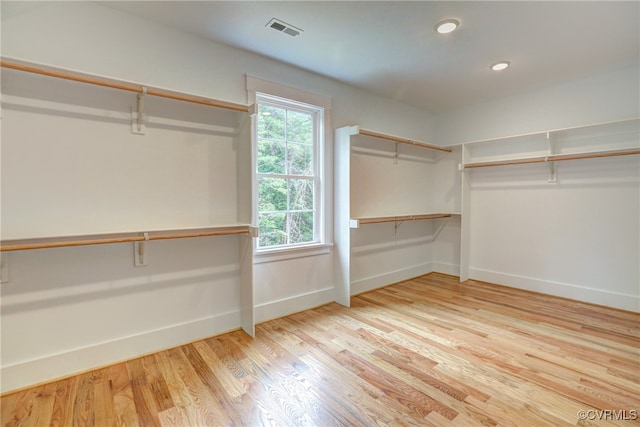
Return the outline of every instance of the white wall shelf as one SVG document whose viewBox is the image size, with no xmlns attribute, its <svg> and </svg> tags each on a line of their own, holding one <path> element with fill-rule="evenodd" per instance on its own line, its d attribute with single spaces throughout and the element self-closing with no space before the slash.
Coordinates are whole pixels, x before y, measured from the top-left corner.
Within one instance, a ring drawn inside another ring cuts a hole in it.
<svg viewBox="0 0 640 427">
<path fill-rule="evenodd" d="M 434 150 L 448 153 L 452 151 L 451 149 L 426 143 L 421 141 L 390 135 L 368 130 L 363 129 L 358 126 L 351 126 L 350 129 L 351 135 L 361 135 L 370 136 L 376 138 L 382 139 L 393 142 L 411 145 L 422 148 Z"/>
<path fill-rule="evenodd" d="M 101 233 L 81 235 L 4 240 L 0 242 L 0 252 L 18 251 L 29 250 L 104 244 L 125 243 L 160 240 L 231 235 L 240 235 L 244 234 L 256 237 L 257 229 L 247 224 L 240 225 L 229 225 L 198 227 L 191 227 L 161 230 L 152 230 L 133 232 Z"/>
<path fill-rule="evenodd" d="M 640 143 L 635 136 L 640 125 L 640 119 L 629 119 L 618 121 L 594 124 L 577 127 L 478 141 L 463 144 L 463 160 L 459 169 L 468 169 L 488 167 L 576 160 L 605 157 L 610 157 L 640 154 Z"/>
<path fill-rule="evenodd" d="M 636 155 L 640 154 L 640 148 L 638 149 L 628 149 L 601 151 L 589 152 L 570 154 L 550 154 L 546 156 L 493 161 L 483 162 L 475 162 L 467 163 L 462 165 L 462 169 L 469 169 L 487 167 L 540 163 L 545 163 L 558 161 L 577 160 L 594 158 L 611 157 L 631 155 Z"/>
<path fill-rule="evenodd" d="M 219 108 L 248 113 L 252 110 L 252 106 L 243 105 L 205 97 L 197 96 L 180 92 L 153 88 L 146 85 L 139 84 L 72 72 L 53 67 L 44 66 L 39 64 L 34 64 L 10 58 L 0 58 L 0 67 L 10 69 L 56 78 L 68 80 L 141 94 L 154 96 Z"/>
</svg>

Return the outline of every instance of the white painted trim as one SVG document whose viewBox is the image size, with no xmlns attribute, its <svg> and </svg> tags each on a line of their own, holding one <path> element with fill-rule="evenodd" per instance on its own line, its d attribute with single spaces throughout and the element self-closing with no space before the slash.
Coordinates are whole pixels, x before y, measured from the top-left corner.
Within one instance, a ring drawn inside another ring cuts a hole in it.
<svg viewBox="0 0 640 427">
<path fill-rule="evenodd" d="M 254 259 L 254 264 L 259 264 L 280 261 L 297 258 L 322 255 L 330 253 L 333 246 L 333 243 L 319 243 L 317 244 L 295 246 L 289 246 L 281 248 L 277 248 L 258 250 L 255 252 Z"/>
<path fill-rule="evenodd" d="M 13 364 L 1 367 L 1 392 L 4 393 L 36 384 L 50 381 L 89 370 L 135 358 L 202 339 L 207 338 L 240 328 L 240 312 L 235 311 L 204 318 L 110 341 L 92 345 Z"/>
<path fill-rule="evenodd" d="M 516 288 L 575 300 L 600 305 L 616 308 L 629 311 L 640 312 L 640 298 L 636 296 L 607 291 L 571 284 L 529 277 L 515 275 L 474 268 L 469 268 L 470 278 L 477 280 L 508 286 Z"/>
<path fill-rule="evenodd" d="M 433 261 L 433 272 L 445 274 L 455 276 L 460 276 L 460 265 L 456 264 L 446 263 L 437 261 Z"/>
<path fill-rule="evenodd" d="M 255 314 L 257 322 L 264 322 L 269 320 L 283 317 L 292 314 L 330 303 L 335 300 L 335 287 L 330 287 L 323 289 L 314 291 L 258 305 L 255 308 Z"/>
<path fill-rule="evenodd" d="M 246 87 L 249 92 L 254 92 L 250 97 L 255 96 L 255 92 L 265 93 L 321 107 L 328 111 L 324 113 L 328 115 L 332 107 L 332 98 L 327 96 L 299 89 L 289 86 L 255 77 L 250 75 L 246 75 Z M 250 103 L 255 102 L 255 99 L 250 99 Z"/>
<path fill-rule="evenodd" d="M 433 272 L 433 265 L 431 262 L 427 262 L 382 274 L 368 277 L 351 281 L 351 295 L 355 295 L 406 280 Z"/>
</svg>

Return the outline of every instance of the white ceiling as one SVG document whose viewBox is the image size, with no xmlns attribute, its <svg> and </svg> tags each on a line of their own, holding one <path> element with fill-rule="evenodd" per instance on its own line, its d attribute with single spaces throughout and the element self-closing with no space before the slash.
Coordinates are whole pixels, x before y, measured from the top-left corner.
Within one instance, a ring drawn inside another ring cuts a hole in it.
<svg viewBox="0 0 640 427">
<path fill-rule="evenodd" d="M 580 78 L 640 61 L 640 1 L 590 1 L 327 1 L 115 1 L 102 4 L 186 31 L 212 40 L 264 55 L 433 112 L 440 112 Z M 267 27 L 267 23 L 274 16 L 305 31 L 294 38 Z M 460 29 L 450 35 L 438 35 L 433 25 L 445 18 L 457 18 L 461 23 Z M 502 72 L 491 71 L 488 66 L 499 60 L 509 60 L 513 66 Z"/>
</svg>

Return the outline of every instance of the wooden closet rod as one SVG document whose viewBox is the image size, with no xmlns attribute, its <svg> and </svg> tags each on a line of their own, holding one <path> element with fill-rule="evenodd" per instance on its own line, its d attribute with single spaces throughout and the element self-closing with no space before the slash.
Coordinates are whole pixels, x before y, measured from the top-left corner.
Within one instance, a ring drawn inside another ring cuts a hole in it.
<svg viewBox="0 0 640 427">
<path fill-rule="evenodd" d="M 423 220 L 443 218 L 447 218 L 451 217 L 451 214 L 426 214 L 422 215 L 410 215 L 400 216 L 386 217 L 368 218 L 358 219 L 359 224 L 370 224 L 390 222 L 412 221 L 417 220 Z"/>
<path fill-rule="evenodd" d="M 558 154 L 531 158 L 484 162 L 466 164 L 463 168 L 476 168 L 498 166 L 513 165 L 535 163 L 542 163 L 556 161 L 576 160 L 583 159 L 609 157 L 632 155 L 636 155 L 640 154 L 640 149 L 627 149 L 623 150 L 615 150 L 589 153 L 567 154 Z"/>
<path fill-rule="evenodd" d="M 6 68 L 58 78 L 95 85 L 138 93 L 144 93 L 145 89 L 141 86 L 128 83 L 114 82 L 97 78 L 84 76 L 65 72 L 55 71 L 37 67 L 4 61 L 0 61 L 0 66 Z M 159 89 L 147 88 L 146 93 L 150 95 L 188 102 L 215 107 L 244 112 L 249 112 L 250 110 L 248 106 L 188 95 L 160 90 Z"/>
<path fill-rule="evenodd" d="M 370 136 L 378 138 L 384 139 L 395 142 L 400 143 L 441 151 L 446 152 L 450 152 L 453 150 L 446 148 L 442 147 L 408 139 L 404 138 L 387 135 L 375 132 L 362 129 L 359 129 L 358 133 L 362 135 Z"/>
<path fill-rule="evenodd" d="M 148 240 L 159 240 L 202 237 L 228 235 L 250 234 L 249 226 L 230 229 L 223 229 L 204 231 L 152 235 L 148 233 L 148 238 L 143 235 L 95 238 L 91 238 L 67 241 L 55 241 L 54 237 L 28 243 L 16 243 L 21 241 L 19 240 L 1 242 L 0 247 L 0 252 L 41 249 L 80 246 L 119 243 L 138 242 Z M 39 239 L 23 239 L 26 241 Z"/>
</svg>

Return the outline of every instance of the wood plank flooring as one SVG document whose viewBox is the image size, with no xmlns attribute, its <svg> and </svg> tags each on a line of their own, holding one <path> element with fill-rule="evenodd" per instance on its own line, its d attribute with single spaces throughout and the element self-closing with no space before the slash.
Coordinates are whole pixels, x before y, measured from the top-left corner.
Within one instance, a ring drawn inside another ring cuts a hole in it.
<svg viewBox="0 0 640 427">
<path fill-rule="evenodd" d="M 473 281 L 460 285 L 454 277 L 430 274 L 352 298 L 352 309 L 332 304 L 261 324 L 253 340 L 240 330 L 5 396 L 1 400 L 2 426 L 378 426 L 447 426 L 502 425 L 507 426 L 640 425 L 640 315 Z"/>
</svg>

